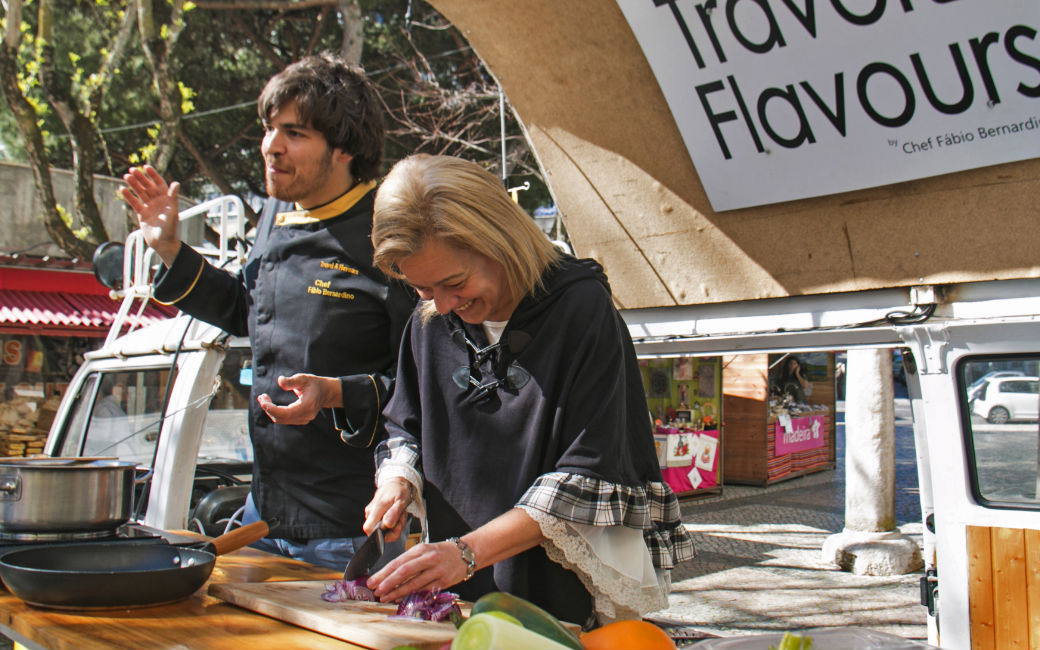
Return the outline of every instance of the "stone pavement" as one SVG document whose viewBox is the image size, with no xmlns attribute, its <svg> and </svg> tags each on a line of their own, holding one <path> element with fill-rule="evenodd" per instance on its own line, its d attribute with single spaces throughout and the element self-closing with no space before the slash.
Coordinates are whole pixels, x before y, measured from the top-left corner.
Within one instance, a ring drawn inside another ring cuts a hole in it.
<svg viewBox="0 0 1040 650">
<path fill-rule="evenodd" d="M 891 577 L 856 576 L 822 560 L 821 551 L 826 536 L 842 531 L 844 507 L 844 404 L 839 402 L 837 425 L 837 468 L 761 487 L 724 486 L 721 495 L 688 498 L 681 501 L 683 519 L 694 538 L 698 556 L 675 571 L 669 609 L 647 616 L 677 635 L 693 630 L 719 636 L 758 634 L 797 629 L 863 627 L 919 641 L 927 638 L 925 608 L 919 603 L 919 580 L 923 572 Z M 912 425 L 907 399 L 896 399 L 896 518 L 900 530 L 920 544 L 921 526 Z"/>
</svg>

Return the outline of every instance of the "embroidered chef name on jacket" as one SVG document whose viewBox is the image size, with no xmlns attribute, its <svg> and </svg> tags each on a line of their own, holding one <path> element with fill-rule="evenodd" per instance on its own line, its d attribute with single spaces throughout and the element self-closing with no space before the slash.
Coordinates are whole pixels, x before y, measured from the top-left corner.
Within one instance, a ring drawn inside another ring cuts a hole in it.
<svg viewBox="0 0 1040 650">
<path fill-rule="evenodd" d="M 307 293 L 314 295 L 320 295 L 325 297 L 329 297 L 347 300 L 352 300 L 356 297 L 353 293 L 338 291 L 331 289 L 331 281 L 326 281 L 315 279 L 313 285 L 307 287 Z"/>
<path fill-rule="evenodd" d="M 353 300 L 356 296 L 352 293 L 332 289 L 332 280 L 325 280 L 318 278 L 313 281 L 312 285 L 307 287 L 307 294 L 346 300 Z M 354 275 L 358 275 L 357 269 L 348 266 L 338 261 L 320 261 L 319 264 L 322 269 L 326 269 Z"/>
<path fill-rule="evenodd" d="M 321 268 L 326 269 L 334 270 L 347 273 L 354 275 L 358 275 L 358 270 L 336 261 L 332 262 L 322 261 L 320 263 Z"/>
</svg>

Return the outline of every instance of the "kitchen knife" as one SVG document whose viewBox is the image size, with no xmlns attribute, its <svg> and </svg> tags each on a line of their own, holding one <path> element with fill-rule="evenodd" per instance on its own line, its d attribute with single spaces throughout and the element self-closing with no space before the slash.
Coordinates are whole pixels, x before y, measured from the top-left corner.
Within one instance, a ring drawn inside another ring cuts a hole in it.
<svg viewBox="0 0 1040 650">
<path fill-rule="evenodd" d="M 376 529 L 356 551 L 346 567 L 343 576 L 343 580 L 352 580 L 369 573 L 371 569 L 378 561 L 383 553 L 384 545 L 383 530 L 381 527 Z"/>
</svg>

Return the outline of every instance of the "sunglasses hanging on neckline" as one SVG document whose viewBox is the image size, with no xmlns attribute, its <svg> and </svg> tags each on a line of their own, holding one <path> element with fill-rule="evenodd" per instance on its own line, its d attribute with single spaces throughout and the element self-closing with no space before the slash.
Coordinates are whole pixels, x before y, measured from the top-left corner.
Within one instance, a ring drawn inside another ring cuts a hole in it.
<svg viewBox="0 0 1040 650">
<path fill-rule="evenodd" d="M 493 355 L 499 356 L 504 348 L 514 355 L 519 354 L 531 341 L 530 335 L 519 330 L 507 332 L 503 340 L 480 348 L 473 342 L 462 328 L 457 328 L 451 334 L 452 340 L 469 354 L 471 363 L 456 368 L 452 374 L 452 381 L 461 389 L 475 389 L 466 401 L 478 401 L 488 397 L 501 386 L 512 391 L 518 390 L 528 383 L 531 377 L 530 373 L 524 369 L 514 360 L 506 368 L 503 376 L 499 377 L 499 358 L 491 363 L 496 377 L 483 383 L 474 376 L 475 372 L 479 375 L 479 367 Z"/>
</svg>

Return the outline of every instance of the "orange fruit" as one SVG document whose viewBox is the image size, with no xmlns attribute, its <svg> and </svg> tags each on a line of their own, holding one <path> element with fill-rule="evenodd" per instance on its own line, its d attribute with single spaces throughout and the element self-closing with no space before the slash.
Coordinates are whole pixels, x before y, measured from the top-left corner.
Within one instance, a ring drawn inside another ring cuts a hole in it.
<svg viewBox="0 0 1040 650">
<path fill-rule="evenodd" d="M 603 626 L 580 635 L 580 640 L 586 650 L 677 650 L 677 646 L 667 634 L 661 628 L 649 622 L 641 620 L 621 620 Z"/>
</svg>

